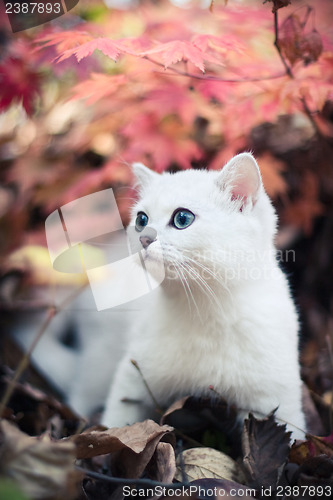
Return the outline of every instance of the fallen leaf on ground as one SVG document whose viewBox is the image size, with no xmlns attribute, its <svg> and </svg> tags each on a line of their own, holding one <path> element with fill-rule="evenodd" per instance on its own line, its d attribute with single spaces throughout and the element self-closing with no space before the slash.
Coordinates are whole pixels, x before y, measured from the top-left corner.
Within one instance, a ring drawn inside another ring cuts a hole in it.
<svg viewBox="0 0 333 500">
<path fill-rule="evenodd" d="M 80 459 L 85 459 L 94 457 L 100 455 L 127 449 L 138 454 L 144 452 L 148 445 L 155 441 L 159 442 L 164 435 L 172 431 L 174 429 L 167 425 L 161 426 L 151 420 L 137 423 L 119 428 L 112 428 L 104 430 L 97 428 L 88 429 L 80 434 L 71 436 L 68 440 L 75 443 L 76 447 L 76 456 Z"/>
<path fill-rule="evenodd" d="M 154 480 L 165 483 L 172 483 L 175 476 L 176 470 L 176 463 L 175 454 L 173 446 L 169 443 L 159 442 L 157 446 L 153 457 L 151 461 L 152 465 L 149 471 L 149 477 L 152 477 Z"/>
<path fill-rule="evenodd" d="M 320 437 L 309 434 L 307 436 L 307 440 L 299 444 L 294 444 L 291 448 L 289 455 L 289 461 L 296 464 L 300 465 L 306 462 L 310 458 L 318 456 L 323 454 L 331 458 L 333 457 L 333 434 L 327 437 Z"/>
<path fill-rule="evenodd" d="M 245 483 L 245 477 L 239 465 L 231 458 L 226 454 L 212 448 L 201 448 L 199 447 L 186 450 L 177 458 L 177 471 L 175 477 L 178 481 L 183 481 L 183 471 L 189 481 L 204 478 L 225 479 Z"/>
<path fill-rule="evenodd" d="M 243 463 L 250 477 L 251 483 L 255 488 L 259 489 L 262 487 L 267 488 L 271 487 L 275 489 L 278 477 L 278 469 L 287 461 L 289 449 L 290 432 L 286 432 L 286 425 L 279 425 L 274 421 L 274 413 L 262 420 L 258 420 L 251 413 L 248 419 L 245 420 L 243 430 L 242 440 L 243 454 L 244 454 Z"/>
<path fill-rule="evenodd" d="M 82 424 L 82 420 L 68 407 L 53 397 L 27 383 L 15 382 L 13 393 L 7 406 L 8 414 L 19 426 L 22 431 L 32 435 L 38 435 L 46 431 L 49 427 L 50 418 L 60 417 L 58 429 L 53 429 L 52 437 L 62 437 L 74 432 Z M 0 394 L 3 393 L 13 375 L 8 368 L 4 367 L 0 371 Z"/>
<path fill-rule="evenodd" d="M 81 476 L 75 469 L 75 445 L 70 442 L 55 442 L 45 435 L 41 438 L 32 437 L 22 432 L 4 419 L 0 424 L 0 474 L 13 480 L 24 494 L 32 500 L 70 500 L 77 497 L 77 483 Z"/>
<path fill-rule="evenodd" d="M 103 430 L 89 429 L 82 433 L 72 436 L 68 440 L 76 444 L 76 452 L 77 458 L 84 459 L 90 458 L 110 453 L 114 454 L 112 461 L 115 475 L 135 478 L 140 476 L 151 459 L 159 442 L 163 439 L 168 439 L 173 440 L 171 433 L 174 429 L 166 424 L 162 426 L 151 420 L 147 420 L 128 426 Z"/>
<path fill-rule="evenodd" d="M 228 404 L 224 399 L 216 397 L 210 398 L 198 398 L 191 396 L 187 396 L 177 401 L 170 406 L 163 415 L 161 419 L 161 424 L 167 423 L 177 428 L 184 428 L 188 432 L 193 429 L 204 427 L 208 423 L 214 425 L 217 429 L 228 428 L 236 428 L 237 409 L 233 406 Z"/>
</svg>

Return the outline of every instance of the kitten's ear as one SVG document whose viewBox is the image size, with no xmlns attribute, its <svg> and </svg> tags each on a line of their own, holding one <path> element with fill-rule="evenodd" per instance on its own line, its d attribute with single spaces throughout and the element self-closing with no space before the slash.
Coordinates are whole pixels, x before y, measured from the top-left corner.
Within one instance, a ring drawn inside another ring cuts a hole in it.
<svg viewBox="0 0 333 500">
<path fill-rule="evenodd" d="M 141 189 L 150 184 L 155 178 L 159 176 L 160 175 L 153 171 L 148 168 L 143 164 L 138 162 L 132 164 L 132 171 L 136 180 L 135 185 L 135 186 L 140 188 Z"/>
<path fill-rule="evenodd" d="M 222 169 L 217 180 L 219 187 L 230 192 L 231 198 L 233 200 L 237 199 L 243 201 L 241 208 L 250 200 L 254 206 L 258 198 L 260 189 L 262 183 L 259 168 L 255 159 L 250 153 L 241 153 L 230 160 Z"/>
</svg>

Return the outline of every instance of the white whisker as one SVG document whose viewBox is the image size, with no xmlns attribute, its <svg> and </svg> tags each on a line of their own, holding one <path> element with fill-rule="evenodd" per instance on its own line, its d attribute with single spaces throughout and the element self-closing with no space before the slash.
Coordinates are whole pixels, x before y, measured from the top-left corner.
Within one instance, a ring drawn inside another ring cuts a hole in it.
<svg viewBox="0 0 333 500">
<path fill-rule="evenodd" d="M 192 263 L 196 266 L 200 267 L 200 268 L 211 276 L 215 282 L 220 284 L 223 289 L 227 292 L 230 298 L 231 299 L 232 299 L 232 295 L 229 288 L 228 287 L 225 282 L 221 279 L 208 267 L 203 264 L 199 261 L 192 258 L 188 256 L 186 256 L 186 260 L 191 263 Z"/>
<path fill-rule="evenodd" d="M 200 319 L 202 323 L 202 319 L 199 308 L 197 304 L 191 289 L 190 285 L 187 280 L 185 275 L 185 277 L 184 278 L 189 292 L 195 307 L 199 318 L 201 318 Z M 178 263 L 178 265 L 180 265 L 186 274 L 187 269 L 186 268 L 182 263 Z"/>
<path fill-rule="evenodd" d="M 209 298 L 213 299 L 217 306 L 221 305 L 216 295 L 213 291 L 212 289 L 195 268 L 190 266 L 187 263 L 187 268 L 192 275 L 199 287 L 205 295 Z"/>
</svg>

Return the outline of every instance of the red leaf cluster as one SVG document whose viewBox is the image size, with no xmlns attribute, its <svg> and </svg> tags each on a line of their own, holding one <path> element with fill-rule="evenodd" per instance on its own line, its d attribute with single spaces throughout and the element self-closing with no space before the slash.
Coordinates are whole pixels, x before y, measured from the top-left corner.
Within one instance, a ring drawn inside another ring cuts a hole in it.
<svg viewBox="0 0 333 500">
<path fill-rule="evenodd" d="M 13 46 L 11 51 L 4 58 L 0 60 L 0 86 L 1 90 L 0 97 L 0 111 L 7 109 L 13 102 L 21 102 L 23 107 L 28 114 L 32 113 L 34 109 L 34 104 L 36 97 L 40 92 L 41 76 L 35 61 L 30 55 L 29 50 L 29 46 L 23 43 L 18 43 Z"/>
<path fill-rule="evenodd" d="M 194 6 L 188 9 L 178 8 L 165 0 L 155 4 L 143 4 L 131 11 L 105 11 L 99 21 L 84 21 L 61 31 L 61 24 L 41 27 L 27 35 L 17 35 L 18 42 L 8 43 L 5 56 L 0 63 L 0 109 L 5 110 L 16 102 L 21 102 L 28 114 L 38 111 L 31 121 L 16 123 L 0 132 L 5 154 L 13 155 L 13 166 L 4 176 L 4 182 L 16 184 L 20 193 L 14 208 L 7 209 L 17 221 L 7 227 L 16 227 L 19 220 L 24 228 L 27 222 L 26 202 L 37 207 L 41 218 L 57 205 L 110 185 L 123 187 L 131 181 L 128 163 L 142 161 L 158 171 L 196 167 L 219 168 L 236 152 L 253 148 L 252 132 L 267 122 L 279 128 L 280 117 L 284 115 L 303 116 L 302 131 L 279 136 L 280 150 L 273 153 L 266 146 L 257 153 L 262 158 L 265 187 L 272 196 L 284 200 L 282 220 L 310 230 L 314 217 L 321 213 L 320 189 L 310 198 L 298 189 L 298 196 L 288 197 L 288 165 L 280 153 L 296 145 L 307 145 L 318 129 L 322 135 L 330 136 L 332 129 L 329 121 L 321 112 L 333 97 L 333 45 L 330 37 L 328 0 L 311 1 L 316 11 L 316 30 L 305 30 L 308 19 L 314 19 L 312 10 L 307 10 L 303 19 L 297 9 L 282 23 L 278 21 L 278 43 L 284 58 L 293 66 L 292 78 L 288 75 L 274 46 L 274 17 L 268 8 L 260 2 L 242 5 L 215 3 L 212 11 Z M 89 14 L 84 17 L 93 20 L 92 6 L 81 6 Z M 276 1 L 272 3 L 277 11 L 289 2 Z M 125 213 L 127 205 L 124 198 L 121 205 Z M 322 38 L 325 50 L 322 54 Z"/>
<path fill-rule="evenodd" d="M 293 65 L 298 61 L 302 61 L 306 65 L 317 61 L 323 50 L 323 45 L 321 35 L 314 29 L 308 33 L 304 32 L 305 25 L 296 14 L 293 14 L 284 21 L 281 27 L 278 43 L 281 50 L 290 63 Z"/>
</svg>

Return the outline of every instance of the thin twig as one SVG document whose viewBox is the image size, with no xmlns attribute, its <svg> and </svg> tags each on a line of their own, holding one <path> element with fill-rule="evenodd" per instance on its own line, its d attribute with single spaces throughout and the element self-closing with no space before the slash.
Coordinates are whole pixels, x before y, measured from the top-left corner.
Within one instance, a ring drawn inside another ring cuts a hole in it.
<svg viewBox="0 0 333 500">
<path fill-rule="evenodd" d="M 278 11 L 274 11 L 274 27 L 275 37 L 274 44 L 276 48 L 282 62 L 286 70 L 286 74 L 291 78 L 294 78 L 294 76 L 291 69 L 287 63 L 281 51 L 279 44 L 279 36 L 278 15 Z"/>
<path fill-rule="evenodd" d="M 314 111 L 316 112 L 311 111 L 308 105 L 304 96 L 300 99 L 303 106 L 303 108 L 313 127 L 317 134 L 321 136 L 323 135 L 321 132 L 320 128 L 319 128 L 317 123 L 313 115 L 315 114 L 319 114 L 319 111 Z"/>
<path fill-rule="evenodd" d="M 156 411 L 157 411 L 162 414 L 163 414 L 163 410 L 157 401 L 148 384 L 138 364 L 135 360 L 131 359 L 131 362 L 133 365 L 137 370 L 140 375 L 143 382 L 155 406 Z"/>
<path fill-rule="evenodd" d="M 0 404 L 0 419 L 10 399 L 15 388 L 16 383 L 22 374 L 29 364 L 30 358 L 32 353 L 38 342 L 42 336 L 56 313 L 56 309 L 55 306 L 51 306 L 48 311 L 47 316 L 40 328 L 29 349 L 23 356 L 15 372 L 13 377 L 7 387 Z"/>
<path fill-rule="evenodd" d="M 182 441 L 180 440 L 178 444 L 179 452 L 178 456 L 181 473 L 182 481 L 185 482 L 187 481 L 187 475 L 185 469 L 184 459 L 183 454 L 184 449 Z"/>
<path fill-rule="evenodd" d="M 284 72 L 280 72 L 275 74 L 262 77 L 244 78 L 238 78 L 231 79 L 210 75 L 204 75 L 187 72 L 174 67 L 168 67 L 168 69 L 171 73 L 164 72 L 163 74 L 166 75 L 174 76 L 175 74 L 180 76 L 207 81 L 214 81 L 228 83 L 244 83 L 259 82 L 267 80 L 276 79 L 284 77 L 286 73 Z M 145 59 L 152 63 L 165 69 L 165 65 L 147 56 L 144 56 Z"/>
</svg>

